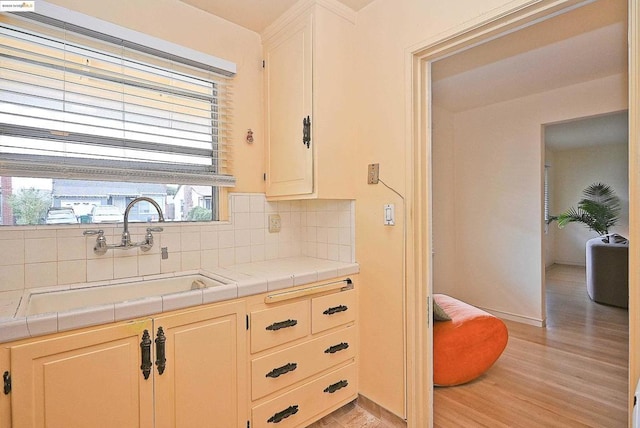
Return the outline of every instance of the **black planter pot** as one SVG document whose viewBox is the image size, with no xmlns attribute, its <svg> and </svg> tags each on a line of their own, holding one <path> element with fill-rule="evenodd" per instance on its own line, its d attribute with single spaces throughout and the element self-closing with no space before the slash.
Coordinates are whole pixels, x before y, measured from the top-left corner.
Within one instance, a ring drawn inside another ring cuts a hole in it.
<svg viewBox="0 0 640 428">
<path fill-rule="evenodd" d="M 628 282 L 628 239 L 621 242 L 605 242 L 608 238 L 603 236 L 586 241 L 586 279 L 588 296 L 595 302 L 619 307 L 628 308 L 629 293 Z"/>
</svg>

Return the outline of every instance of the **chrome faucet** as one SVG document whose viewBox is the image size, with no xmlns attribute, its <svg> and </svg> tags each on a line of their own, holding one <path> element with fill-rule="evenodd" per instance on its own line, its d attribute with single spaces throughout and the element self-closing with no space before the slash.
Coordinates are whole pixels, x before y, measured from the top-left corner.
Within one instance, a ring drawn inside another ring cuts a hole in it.
<svg viewBox="0 0 640 428">
<path fill-rule="evenodd" d="M 96 243 L 94 247 L 94 252 L 99 255 L 105 254 L 108 249 L 128 249 L 140 247 L 141 251 L 148 251 L 152 248 L 154 241 L 152 232 L 163 232 L 163 227 L 147 227 L 145 238 L 142 242 L 131 242 L 131 238 L 129 230 L 129 214 L 132 207 L 137 203 L 143 201 L 149 202 L 157 210 L 159 217 L 158 222 L 165 222 L 161 208 L 156 201 L 148 197 L 138 197 L 131 201 L 126 207 L 124 215 L 124 227 L 121 238 L 120 244 L 108 244 L 105 237 L 103 230 L 87 230 L 82 233 L 85 235 L 97 235 Z"/>
</svg>

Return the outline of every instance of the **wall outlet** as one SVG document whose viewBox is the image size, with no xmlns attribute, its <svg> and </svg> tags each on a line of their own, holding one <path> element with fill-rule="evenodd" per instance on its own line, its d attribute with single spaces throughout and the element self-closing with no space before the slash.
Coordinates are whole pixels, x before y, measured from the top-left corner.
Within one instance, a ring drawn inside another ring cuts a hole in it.
<svg viewBox="0 0 640 428">
<path fill-rule="evenodd" d="M 379 165 L 380 164 L 377 163 L 373 164 L 369 164 L 368 169 L 368 184 L 378 184 L 379 178 Z"/>
<path fill-rule="evenodd" d="M 272 233 L 276 233 L 280 232 L 281 228 L 281 217 L 277 214 L 270 214 L 268 218 L 269 222 L 269 232 Z"/>
</svg>

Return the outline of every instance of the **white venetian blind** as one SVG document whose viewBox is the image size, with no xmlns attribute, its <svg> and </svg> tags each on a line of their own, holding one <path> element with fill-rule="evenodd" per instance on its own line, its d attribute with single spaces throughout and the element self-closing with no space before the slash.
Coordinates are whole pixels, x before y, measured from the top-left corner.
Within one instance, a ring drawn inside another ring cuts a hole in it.
<svg viewBox="0 0 640 428">
<path fill-rule="evenodd" d="M 32 13 L 29 19 L 6 14 L 0 18 L 0 176 L 63 178 L 222 186 L 234 186 L 229 145 L 231 110 L 231 90 L 230 79 L 171 55 Z"/>
</svg>

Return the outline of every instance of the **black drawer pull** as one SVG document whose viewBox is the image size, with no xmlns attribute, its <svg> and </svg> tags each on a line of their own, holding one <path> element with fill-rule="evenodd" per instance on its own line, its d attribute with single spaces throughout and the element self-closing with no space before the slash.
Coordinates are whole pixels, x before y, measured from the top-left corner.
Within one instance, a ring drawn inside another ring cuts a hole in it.
<svg viewBox="0 0 640 428">
<path fill-rule="evenodd" d="M 269 423 L 278 423 L 287 418 L 297 413 L 298 411 L 298 405 L 293 405 L 282 411 L 276 413 L 266 421 Z"/>
<path fill-rule="evenodd" d="M 285 328 L 293 327 L 293 326 L 297 325 L 297 320 L 293 320 L 289 319 L 288 320 L 274 323 L 266 327 L 266 330 L 272 331 L 276 331 Z"/>
<path fill-rule="evenodd" d="M 158 373 L 160 376 L 164 373 L 166 366 L 166 353 L 165 349 L 166 337 L 162 327 L 158 327 L 157 334 L 155 341 L 156 347 L 156 359 L 155 363 L 157 367 Z"/>
<path fill-rule="evenodd" d="M 343 312 L 348 310 L 348 307 L 343 305 L 338 305 L 340 306 L 329 308 L 322 313 L 326 315 L 331 315 L 336 313 Z"/>
<path fill-rule="evenodd" d="M 151 359 L 151 346 L 152 342 L 148 330 L 145 329 L 143 333 L 142 339 L 140 344 L 141 352 L 141 364 L 140 369 L 141 369 L 145 379 L 149 378 L 151 371 L 152 364 Z"/>
<path fill-rule="evenodd" d="M 275 368 L 271 371 L 265 375 L 265 377 L 276 378 L 280 376 L 289 372 L 291 372 L 297 369 L 297 363 L 289 363 L 285 365 L 278 368 Z"/>
<path fill-rule="evenodd" d="M 326 393 L 330 393 L 331 394 L 343 388 L 348 386 L 348 381 L 346 380 L 343 380 L 331 385 L 324 389 L 325 394 Z"/>
<path fill-rule="evenodd" d="M 341 343 L 336 345 L 331 346 L 324 351 L 324 353 L 331 354 L 333 354 L 339 351 L 344 350 L 349 348 L 349 344 L 344 342 Z"/>
</svg>

